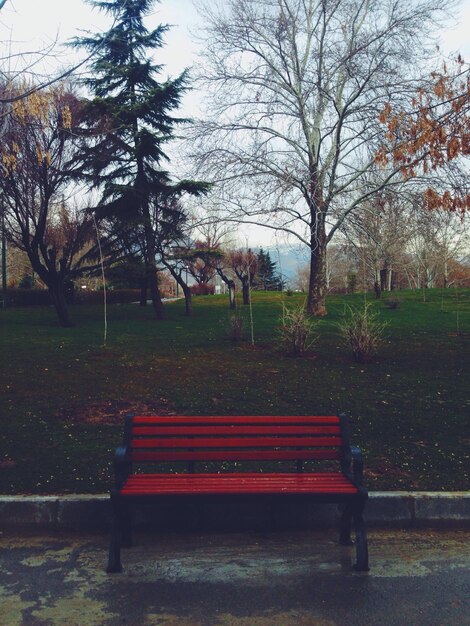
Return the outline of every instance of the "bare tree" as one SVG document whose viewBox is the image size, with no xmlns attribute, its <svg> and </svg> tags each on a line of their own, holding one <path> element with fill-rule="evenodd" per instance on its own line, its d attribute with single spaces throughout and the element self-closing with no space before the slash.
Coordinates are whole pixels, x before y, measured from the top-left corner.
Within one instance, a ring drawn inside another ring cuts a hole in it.
<svg viewBox="0 0 470 626">
<path fill-rule="evenodd" d="M 468 222 L 459 215 L 447 212 L 435 211 L 429 214 L 422 202 L 409 217 L 408 226 L 410 237 L 408 249 L 411 257 L 411 263 L 409 273 L 413 287 L 431 288 L 436 286 L 447 287 L 452 285 L 451 269 L 453 265 L 462 263 L 468 255 L 470 243 L 470 234 Z"/>
<path fill-rule="evenodd" d="M 249 247 L 248 249 L 240 249 L 231 251 L 227 254 L 230 261 L 230 266 L 234 273 L 241 283 L 242 290 L 243 304 L 248 306 L 250 303 L 250 289 L 257 271 L 258 261 L 256 256 Z"/>
<path fill-rule="evenodd" d="M 352 259 L 347 246 L 335 244 L 328 247 L 326 258 L 326 285 L 329 292 L 346 292 L 348 285 L 348 276 L 352 271 L 357 270 L 356 264 Z M 304 271 L 305 276 L 304 281 L 308 286 L 308 266 Z"/>
<path fill-rule="evenodd" d="M 96 245 L 96 237 L 91 216 L 86 210 L 71 210 L 64 201 L 63 196 L 67 190 L 74 170 L 75 142 L 72 130 L 80 114 L 80 104 L 77 98 L 61 84 L 47 90 L 43 90 L 16 102 L 9 118 L 8 127 L 0 147 L 0 187 L 3 193 L 7 236 L 15 246 L 27 254 L 33 270 L 48 288 L 61 325 L 66 326 L 70 325 L 65 294 L 66 283 L 81 273 L 98 267 Z"/>
<path fill-rule="evenodd" d="M 233 232 L 227 226 L 216 208 L 209 220 L 200 217 L 195 219 L 195 224 L 193 228 L 193 236 L 200 235 L 201 239 L 204 243 L 201 251 L 201 246 L 195 246 L 194 252 L 198 257 L 199 262 L 208 265 L 210 270 L 214 272 L 226 286 L 229 298 L 229 307 L 232 311 L 236 309 L 235 289 L 236 289 L 236 275 L 232 267 L 234 244 Z M 193 277 L 197 280 L 196 276 Z"/>
<path fill-rule="evenodd" d="M 359 275 L 363 276 L 364 288 L 373 284 L 378 298 L 384 289 L 389 292 L 392 287 L 407 285 L 411 288 L 426 287 L 447 287 L 452 281 L 452 269 L 464 262 L 469 249 L 470 237 L 468 221 L 460 213 L 438 210 L 429 211 L 422 194 L 408 186 L 403 194 L 384 192 L 369 200 L 363 207 L 363 211 L 352 216 L 342 230 L 346 238 L 341 248 L 346 250 Z"/>
<path fill-rule="evenodd" d="M 410 240 L 411 232 L 409 225 L 409 217 L 414 207 L 410 202 L 408 196 L 392 192 L 384 191 L 370 198 L 364 203 L 363 210 L 352 216 L 342 229 L 346 236 L 350 253 L 356 257 L 359 273 L 363 275 L 364 288 L 368 288 L 370 280 L 373 283 L 376 297 L 380 299 L 381 291 L 391 291 L 393 283 L 393 275 L 398 266 L 402 264 L 403 254 Z"/>
<path fill-rule="evenodd" d="M 232 311 L 236 309 L 235 289 L 236 291 L 235 275 L 230 262 L 230 252 L 223 251 L 223 256 L 217 260 L 216 271 L 221 280 L 225 283 L 229 297 L 229 307 Z"/>
<path fill-rule="evenodd" d="M 418 0 L 414 2 L 398 2 L 394 0 L 232 0 L 220 6 L 203 2 L 206 31 L 202 77 L 209 99 L 209 121 L 201 122 L 193 142 L 200 170 L 219 184 L 219 193 L 227 208 L 228 219 L 261 225 L 288 233 L 310 248 L 310 272 L 307 307 L 310 313 L 325 315 L 327 245 L 348 217 L 378 192 L 403 180 L 399 166 L 381 169 L 374 158 L 387 130 L 377 122 L 385 103 L 397 104 L 402 111 L 421 79 L 420 67 L 429 59 L 431 37 L 449 5 L 445 0 Z"/>
</svg>

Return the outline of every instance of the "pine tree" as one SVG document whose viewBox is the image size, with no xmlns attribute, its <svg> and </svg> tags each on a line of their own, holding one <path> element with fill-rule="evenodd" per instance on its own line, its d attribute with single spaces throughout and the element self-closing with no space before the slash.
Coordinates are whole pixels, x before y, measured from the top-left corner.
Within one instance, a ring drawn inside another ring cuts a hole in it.
<svg viewBox="0 0 470 626">
<path fill-rule="evenodd" d="M 170 206 L 168 198 L 177 199 L 184 193 L 199 194 L 207 191 L 208 184 L 192 181 L 182 181 L 173 185 L 169 172 L 162 168 L 162 163 L 169 160 L 165 152 L 165 146 L 174 136 L 175 128 L 186 120 L 170 115 L 179 106 L 182 95 L 188 86 L 186 71 L 173 80 L 157 81 L 164 66 L 153 64 L 151 54 L 163 46 L 163 37 L 168 27 L 162 24 L 150 32 L 144 25 L 144 19 L 150 12 L 156 0 L 87 0 L 92 5 L 113 17 L 113 25 L 107 32 L 76 39 L 71 44 L 94 52 L 90 75 L 84 82 L 94 97 L 87 105 L 88 121 L 88 136 L 93 138 L 83 151 L 83 174 L 95 185 L 101 186 L 102 194 L 99 210 L 101 214 L 130 222 L 139 222 L 144 233 L 145 245 L 144 257 L 153 305 L 158 318 L 163 317 L 163 307 L 157 285 L 156 240 L 159 231 L 154 217 L 162 212 L 154 209 L 160 205 Z"/>
<path fill-rule="evenodd" d="M 260 289 L 265 290 L 280 290 L 282 282 L 280 276 L 276 270 L 276 262 L 272 261 L 269 252 L 265 252 L 261 247 L 257 256 L 258 261 L 257 284 L 256 286 Z"/>
</svg>

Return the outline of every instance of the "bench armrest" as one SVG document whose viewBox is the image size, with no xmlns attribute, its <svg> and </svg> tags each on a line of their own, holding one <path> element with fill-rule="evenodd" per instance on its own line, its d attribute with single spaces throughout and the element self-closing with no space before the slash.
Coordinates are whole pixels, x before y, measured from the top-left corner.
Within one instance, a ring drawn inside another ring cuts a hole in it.
<svg viewBox="0 0 470 626">
<path fill-rule="evenodd" d="M 358 483 L 356 484 L 362 485 L 363 479 L 363 468 L 364 466 L 362 454 L 360 448 L 355 446 L 351 446 L 351 455 L 353 467 L 353 474 L 354 480 Z"/>
<path fill-rule="evenodd" d="M 128 446 L 120 446 L 115 450 L 114 463 L 115 487 L 119 489 L 127 479 L 132 470 L 132 464 L 130 459 L 129 450 Z"/>
</svg>

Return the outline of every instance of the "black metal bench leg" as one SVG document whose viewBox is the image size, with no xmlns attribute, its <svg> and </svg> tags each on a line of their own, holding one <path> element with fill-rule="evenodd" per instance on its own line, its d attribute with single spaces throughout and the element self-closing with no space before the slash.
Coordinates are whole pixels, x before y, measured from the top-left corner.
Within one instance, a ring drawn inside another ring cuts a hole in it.
<svg viewBox="0 0 470 626">
<path fill-rule="evenodd" d="M 363 517 L 363 512 L 365 504 L 365 499 L 355 504 L 353 511 L 353 515 L 356 537 L 356 547 L 357 561 L 353 568 L 357 571 L 369 571 L 368 558 L 368 547 L 366 526 Z"/>
<path fill-rule="evenodd" d="M 107 573 L 117 573 L 122 571 L 122 567 L 120 559 L 120 550 L 122 538 L 122 521 L 121 508 L 118 496 L 111 494 L 112 520 L 112 524 L 111 537 L 109 551 L 108 564 L 106 570 Z"/>
<path fill-rule="evenodd" d="M 122 504 L 122 538 L 121 543 L 122 547 L 130 547 L 133 545 L 132 536 L 132 516 L 130 506 L 127 504 Z"/>
<path fill-rule="evenodd" d="M 348 502 L 343 509 L 340 521 L 340 533 L 339 544 L 347 546 L 353 545 L 351 538 L 351 525 L 353 513 L 352 509 L 352 505 Z"/>
</svg>

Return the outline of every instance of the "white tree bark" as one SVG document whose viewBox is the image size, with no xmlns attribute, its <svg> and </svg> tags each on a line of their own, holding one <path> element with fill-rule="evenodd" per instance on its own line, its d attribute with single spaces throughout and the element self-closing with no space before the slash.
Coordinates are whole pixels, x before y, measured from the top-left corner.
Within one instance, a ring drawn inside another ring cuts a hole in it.
<svg viewBox="0 0 470 626">
<path fill-rule="evenodd" d="M 366 200 L 381 190 L 401 182 L 399 167 L 380 171 L 373 156 L 383 138 L 377 117 L 386 102 L 404 105 L 422 77 L 422 68 L 430 56 L 430 37 L 448 4 L 446 0 L 420 0 L 410 3 L 393 0 L 232 0 L 219 7 L 209 2 L 202 4 L 206 29 L 203 35 L 205 50 L 200 72 L 207 98 L 208 119 L 198 124 L 191 140 L 200 173 L 216 182 L 219 203 L 225 206 L 227 219 L 282 230 L 298 239 L 310 248 L 312 258 L 308 305 L 309 311 L 320 315 L 325 313 L 325 247 L 351 213 L 361 209 Z"/>
</svg>

